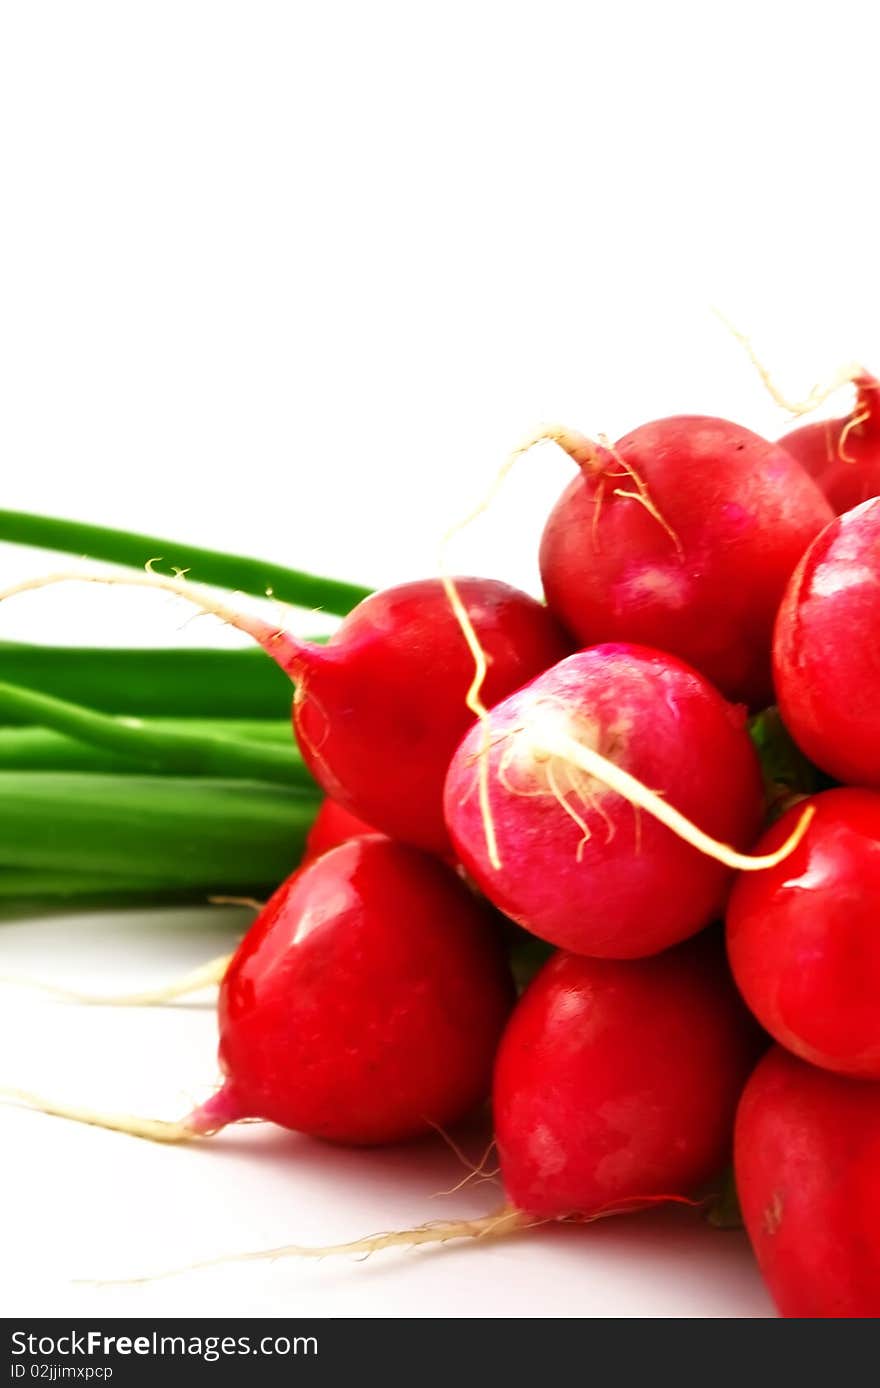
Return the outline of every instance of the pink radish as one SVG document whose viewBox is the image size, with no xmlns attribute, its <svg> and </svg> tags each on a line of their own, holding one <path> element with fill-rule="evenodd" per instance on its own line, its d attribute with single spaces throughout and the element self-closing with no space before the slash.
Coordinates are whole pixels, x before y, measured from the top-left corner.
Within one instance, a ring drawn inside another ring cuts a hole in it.
<svg viewBox="0 0 880 1388">
<path fill-rule="evenodd" d="M 867 500 L 880 494 L 880 380 L 861 370 L 853 379 L 856 390 L 856 401 L 850 413 L 842 418 L 814 421 L 792 430 L 780 438 L 779 442 L 804 468 L 815 479 L 836 513 L 840 514 Z"/>
<path fill-rule="evenodd" d="M 836 1076 L 811 1067 L 776 1047 L 761 1061 L 746 1087 L 736 1121 L 735 1156 L 736 1180 L 744 1221 L 765 1280 L 784 1318 L 880 1318 L 880 1184 L 880 1085 Z"/>
<path fill-rule="evenodd" d="M 279 888 L 243 941 L 222 980 L 219 1005 L 221 1065 L 226 1078 L 219 1092 L 179 1123 L 98 1114 L 13 1091 L 5 1092 L 45 1112 L 163 1142 L 179 1142 L 208 1135 L 243 1118 L 261 1118 L 302 1133 L 349 1144 L 379 1144 L 414 1137 L 465 1118 L 488 1094 L 495 1050 L 514 997 L 497 919 L 448 868 L 424 853 L 377 835 L 354 839 L 326 853 Z"/>
<path fill-rule="evenodd" d="M 743 856 L 760 829 L 763 811 L 761 775 L 742 709 L 731 706 L 702 676 L 673 657 L 640 646 L 606 644 L 572 655 L 496 706 L 464 738 L 450 764 L 445 795 L 447 821 L 457 855 L 479 888 L 506 914 L 544 940 L 576 952 L 600 957 L 631 958 L 662 950 L 702 928 L 722 910 L 734 868 L 762 866 Z"/>
<path fill-rule="evenodd" d="M 350 813 L 398 839 L 446 855 L 450 850 L 441 807 L 443 782 L 452 752 L 474 718 L 467 696 L 474 681 L 474 658 L 442 579 L 411 582 L 370 596 L 351 612 L 326 646 L 305 642 L 263 619 L 246 616 L 201 593 L 185 582 L 149 573 L 136 578 L 64 573 L 24 582 L 0 594 L 0 599 L 58 582 L 74 580 L 152 587 L 174 593 L 247 633 L 260 643 L 297 684 L 293 705 L 294 730 L 304 759 L 324 791 Z M 494 703 L 558 660 L 572 648 L 548 609 L 524 593 L 501 582 L 479 578 L 454 579 L 455 591 L 476 635 L 486 663 L 484 697 Z"/>
<path fill-rule="evenodd" d="M 770 647 L 773 620 L 787 580 L 808 544 L 831 518 L 832 510 L 816 484 L 784 449 L 727 420 L 683 415 L 643 425 L 612 446 L 601 446 L 566 430 L 550 433 L 581 468 L 550 515 L 541 541 L 541 571 L 549 607 L 583 645 L 618 640 L 647 643 L 683 658 L 714 682 L 729 697 L 757 707 L 771 702 Z"/>
</svg>

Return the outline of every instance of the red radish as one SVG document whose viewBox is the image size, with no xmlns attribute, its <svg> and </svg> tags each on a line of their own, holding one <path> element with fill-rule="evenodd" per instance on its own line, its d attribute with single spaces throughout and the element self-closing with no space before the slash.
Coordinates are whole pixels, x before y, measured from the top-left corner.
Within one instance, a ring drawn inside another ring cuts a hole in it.
<svg viewBox="0 0 880 1388">
<path fill-rule="evenodd" d="M 135 578 L 63 573 L 24 582 L 0 594 L 0 599 L 55 583 L 74 580 L 152 587 L 180 596 L 253 636 L 297 684 L 293 707 L 294 730 L 305 761 L 324 791 L 352 814 L 393 837 L 445 855 L 450 851 L 441 808 L 443 781 L 452 752 L 475 716 L 467 700 L 474 678 L 474 657 L 442 579 L 414 581 L 369 596 L 347 616 L 326 646 L 305 642 L 263 619 L 246 616 L 176 580 L 149 573 Z M 569 652 L 571 645 L 546 607 L 524 593 L 501 582 L 480 578 L 450 579 L 485 658 L 484 698 L 497 702 Z"/>
<path fill-rule="evenodd" d="M 730 963 L 742 995 L 762 1025 L 785 1047 L 818 1066 L 854 1076 L 880 1078 L 880 794 L 863 789 L 837 789 L 820 793 L 809 802 L 816 811 L 801 843 L 783 864 L 759 874 L 742 875 L 734 887 L 726 914 Z M 770 852 L 784 840 L 804 809 L 798 804 L 778 821 L 757 846 L 757 852 Z"/>
<path fill-rule="evenodd" d="M 764 1278 L 783 1318 L 879 1318 L 880 1310 L 880 1085 L 834 1076 L 804 1063 L 775 1047 L 758 1065 L 743 1094 L 734 1131 L 736 1180 L 744 1221 Z"/>
<path fill-rule="evenodd" d="M 684 415 L 643 425 L 610 447 L 561 430 L 550 435 L 578 462 L 581 474 L 570 483 L 549 517 L 541 543 L 541 571 L 549 607 L 583 645 L 620 640 L 648 643 L 683 658 L 713 681 L 728 697 L 759 707 L 771 702 L 770 647 L 773 620 L 786 583 L 803 551 L 834 514 L 818 487 L 786 451 L 728 420 Z"/>
<path fill-rule="evenodd" d="M 774 673 L 781 714 L 792 736 L 807 756 L 837 780 L 880 788 L 880 662 L 878 658 L 878 633 L 880 629 L 880 498 L 867 501 L 834 521 L 811 545 L 792 576 L 777 617 L 774 641 Z"/>
<path fill-rule="evenodd" d="M 493 1106 L 505 1206 L 484 1218 L 432 1224 L 327 1248 L 291 1246 L 268 1250 L 264 1256 L 366 1253 L 390 1246 L 445 1242 L 452 1239 L 498 1237 L 550 1221 L 586 1221 L 666 1202 L 692 1203 L 688 1197 L 719 1171 L 729 1151 L 735 1110 L 742 1087 L 761 1047 L 759 1032 L 732 988 L 717 941 L 700 939 L 650 959 L 628 962 L 599 961 L 559 952 L 545 965 L 518 1002 L 499 1046 L 493 1086 Z"/>
<path fill-rule="evenodd" d="M 857 391 L 853 410 L 845 417 L 811 422 L 782 435 L 779 442 L 815 479 L 838 515 L 880 493 L 880 381 L 861 370 L 852 379 Z"/>
<path fill-rule="evenodd" d="M 702 676 L 671 656 L 635 645 L 607 644 L 572 655 L 493 708 L 464 738 L 450 765 L 445 794 L 447 821 L 457 855 L 477 885 L 503 912 L 544 940 L 581 954 L 628 959 L 657 952 L 702 929 L 723 907 L 733 867 L 755 865 L 720 847 L 713 839 L 747 850 L 762 826 L 763 798 L 760 772 L 742 709 L 731 706 Z"/>
<path fill-rule="evenodd" d="M 236 952 L 220 987 L 220 1062 L 226 1078 L 219 1092 L 179 1123 L 100 1115 L 19 1094 L 20 1098 L 43 1111 L 156 1140 L 175 1142 L 208 1135 L 242 1118 L 260 1118 L 312 1136 L 353 1144 L 380 1144 L 413 1137 L 466 1117 L 488 1094 L 495 1050 L 513 1000 L 513 988 L 495 917 L 447 867 L 422 852 L 377 835 L 352 840 L 324 854 L 277 891 Z"/>
<path fill-rule="evenodd" d="M 332 848 L 353 838 L 377 832 L 374 827 L 361 820 L 328 797 L 324 798 L 306 838 L 305 852 L 303 856 L 302 866 L 306 865 Z"/>
<path fill-rule="evenodd" d="M 550 961 L 523 995 L 505 1032 L 496 1063 L 493 1097 L 496 1135 L 505 1191 L 514 1207 L 533 1218 L 592 1217 L 645 1197 L 687 1195 L 719 1170 L 729 1150 L 735 1107 L 744 1082 L 758 1052 L 758 1033 L 728 981 L 716 942 L 700 940 L 650 959 L 631 962 L 592 960 L 561 952 Z"/>
</svg>

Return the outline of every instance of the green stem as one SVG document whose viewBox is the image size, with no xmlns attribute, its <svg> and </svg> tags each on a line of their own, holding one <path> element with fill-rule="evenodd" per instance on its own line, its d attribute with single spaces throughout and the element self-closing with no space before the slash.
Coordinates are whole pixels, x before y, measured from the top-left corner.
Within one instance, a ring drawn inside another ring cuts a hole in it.
<svg viewBox="0 0 880 1388">
<path fill-rule="evenodd" d="M 42 727 L 0 727 L 0 770 L 124 772 L 144 772 L 140 762 L 122 754 L 87 744 Z M 265 721 L 179 720 L 161 720 L 158 725 L 188 731 L 187 722 L 193 730 L 225 735 L 244 740 L 277 742 L 289 748 L 291 744 L 291 730 L 288 722 Z"/>
<path fill-rule="evenodd" d="M 161 878 L 131 876 L 127 878 L 98 873 L 88 874 L 27 869 L 3 868 L 0 872 L 0 900 L 46 899 L 76 897 L 114 896 L 133 893 L 150 894 L 164 890 Z"/>
<path fill-rule="evenodd" d="M 134 716 L 118 718 L 40 693 L 0 682 L 0 709 L 98 748 L 125 756 L 145 770 L 154 773 L 219 777 L 264 781 L 288 785 L 301 785 L 311 780 L 291 742 L 286 747 L 268 742 L 249 742 L 199 730 L 185 731 L 144 721 Z"/>
<path fill-rule="evenodd" d="M 157 889 L 200 889 L 206 893 L 255 894 L 255 888 L 275 887 L 297 866 L 318 802 L 318 793 L 246 782 L 189 778 L 37 772 L 0 772 L 0 868 L 154 883 Z"/>
<path fill-rule="evenodd" d="M 157 716 L 289 719 L 292 685 L 284 672 L 258 648 L 233 650 L 153 648 L 147 649 L 79 648 L 0 643 L 0 678 L 19 687 L 35 689 L 107 712 Z"/>
<path fill-rule="evenodd" d="M 0 540 L 63 552 L 140 569 L 152 561 L 158 571 L 186 570 L 193 581 L 257 596 L 271 595 L 282 603 L 344 615 L 370 593 L 368 587 L 290 569 L 262 559 L 232 555 L 174 540 L 65 519 L 0 509 Z"/>
</svg>

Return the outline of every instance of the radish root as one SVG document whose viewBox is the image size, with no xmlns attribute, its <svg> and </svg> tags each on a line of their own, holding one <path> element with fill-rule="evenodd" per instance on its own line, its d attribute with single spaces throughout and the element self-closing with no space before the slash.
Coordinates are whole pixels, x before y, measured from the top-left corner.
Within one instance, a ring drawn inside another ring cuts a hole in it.
<svg viewBox="0 0 880 1388">
<path fill-rule="evenodd" d="M 196 993 L 221 982 L 232 956 L 226 953 L 211 960 L 168 984 L 155 989 L 123 994 L 105 995 L 82 992 L 29 977 L 10 974 L 0 974 L 0 984 L 25 988 L 44 993 L 64 1001 L 96 1006 L 156 1006 Z"/>
<path fill-rule="evenodd" d="M 176 1122 L 147 1119 L 125 1114 L 107 1114 L 96 1111 L 46 1099 L 30 1092 L 14 1088 L 1 1088 L 0 1097 L 44 1114 L 165 1144 L 181 1143 L 206 1135 L 190 1125 L 189 1118 Z"/>
<path fill-rule="evenodd" d="M 406 1230 L 385 1232 L 348 1242 L 322 1246 L 289 1244 L 267 1249 L 220 1256 L 171 1269 L 157 1274 L 114 1280 L 100 1285 L 132 1285 L 148 1283 L 231 1263 L 278 1260 L 290 1257 L 314 1259 L 351 1255 L 365 1258 L 388 1248 L 411 1248 L 463 1240 L 485 1242 L 508 1237 L 551 1225 L 587 1225 L 607 1218 L 639 1212 L 665 1205 L 679 1205 L 690 1209 L 701 1208 L 705 1202 L 684 1196 L 660 1194 L 624 1198 L 587 1216 L 573 1214 L 554 1217 L 532 1217 L 507 1204 L 486 1216 L 467 1220 L 432 1221 Z"/>
<path fill-rule="evenodd" d="M 567 797 L 573 788 L 587 809 L 596 809 L 598 803 L 594 787 L 597 782 L 626 800 L 638 811 L 643 809 L 693 848 L 732 869 L 742 871 L 758 871 L 770 868 L 785 860 L 801 842 L 814 815 L 813 806 L 806 807 L 793 832 L 779 849 L 770 854 L 749 855 L 713 838 L 667 802 L 664 798 L 571 731 L 570 720 L 565 711 L 554 705 L 535 703 L 533 718 L 509 731 L 510 742 L 502 755 L 497 774 L 499 783 L 507 793 L 551 795 L 582 831 L 577 853 L 579 861 L 591 833 L 583 817 L 575 813 Z M 537 765 L 547 787 L 521 791 L 511 787 L 510 768 L 519 758 L 523 759 L 532 776 Z M 569 790 L 562 790 L 562 775 L 567 775 Z"/>
<path fill-rule="evenodd" d="M 211 1136 L 222 1128 L 247 1116 L 241 1112 L 234 1092 L 229 1085 L 224 1085 L 203 1104 L 197 1107 L 183 1119 L 176 1122 L 152 1119 L 123 1113 L 115 1114 L 47 1099 L 32 1092 L 12 1087 L 0 1087 L 0 1098 L 43 1114 L 163 1144 L 176 1144 Z"/>
<path fill-rule="evenodd" d="M 181 570 L 175 579 L 154 573 L 148 569 L 138 576 L 121 576 L 101 573 L 62 571 L 23 581 L 0 592 L 0 602 L 9 598 L 57 584 L 72 582 L 95 583 L 114 586 L 151 588 L 182 598 L 196 606 L 202 613 L 215 616 L 228 625 L 250 636 L 289 674 L 299 670 L 304 648 L 291 634 L 261 618 L 238 612 L 221 601 L 199 591 L 186 580 Z"/>
<path fill-rule="evenodd" d="M 846 444 L 850 434 L 871 418 L 872 410 L 869 406 L 864 406 L 848 418 L 841 431 L 838 439 L 837 452 L 840 460 L 851 464 L 857 461 L 852 455 L 846 452 Z"/>
<path fill-rule="evenodd" d="M 466 1239 L 484 1241 L 510 1236 L 547 1221 L 535 1221 L 509 1206 L 505 1206 L 489 1215 L 471 1220 L 434 1221 L 406 1230 L 385 1232 L 349 1242 L 323 1246 L 289 1245 L 243 1253 L 224 1255 L 175 1268 L 156 1274 L 123 1279 L 113 1279 L 111 1285 L 136 1285 L 175 1277 L 186 1273 L 239 1262 L 272 1261 L 290 1257 L 317 1259 L 349 1255 L 367 1257 L 376 1252 L 393 1247 L 409 1248 Z"/>
<path fill-rule="evenodd" d="M 811 412 L 822 404 L 839 389 L 845 385 L 855 383 L 864 370 L 859 365 L 852 363 L 840 368 L 826 385 L 814 384 L 803 400 L 792 400 L 781 391 L 770 372 L 758 356 L 749 337 L 737 328 L 723 312 L 716 308 L 714 313 L 728 331 L 744 349 L 773 402 L 795 419 Z"/>
<path fill-rule="evenodd" d="M 482 698 L 482 691 L 488 671 L 488 661 L 469 615 L 447 566 L 446 557 L 452 540 L 490 509 L 508 476 L 522 455 L 542 442 L 556 442 L 583 470 L 595 470 L 601 463 L 601 449 L 587 436 L 560 425 L 547 425 L 536 431 L 513 451 L 497 473 L 486 495 L 474 509 L 445 533 L 441 541 L 438 562 L 439 573 L 449 602 L 474 661 L 474 677 L 466 695 L 466 706 L 481 726 L 481 746 L 477 764 L 477 781 L 481 815 L 490 863 L 495 870 L 500 870 L 502 865 L 498 847 L 490 794 L 491 725 L 488 711 Z"/>
<path fill-rule="evenodd" d="M 668 535 L 676 549 L 679 558 L 683 558 L 684 550 L 679 535 L 658 509 L 651 497 L 645 481 L 632 465 L 627 462 L 606 436 L 600 435 L 600 441 L 618 464 L 624 477 L 629 478 L 635 486 L 635 491 L 614 487 L 613 495 L 633 500 L 640 504 Z M 598 492 L 594 511 L 594 540 L 598 522 L 597 515 L 601 506 Z M 605 477 L 615 477 L 614 473 L 606 473 Z"/>
</svg>

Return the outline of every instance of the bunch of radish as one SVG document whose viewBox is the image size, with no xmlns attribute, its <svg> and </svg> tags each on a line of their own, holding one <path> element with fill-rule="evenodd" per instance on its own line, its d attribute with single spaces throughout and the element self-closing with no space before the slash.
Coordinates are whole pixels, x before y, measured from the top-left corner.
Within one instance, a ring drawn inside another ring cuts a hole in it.
<svg viewBox="0 0 880 1388">
<path fill-rule="evenodd" d="M 73 577 L 141 584 L 174 593 L 250 634 L 293 680 L 293 729 L 302 756 L 327 799 L 304 861 L 264 907 L 223 973 L 219 996 L 221 1087 L 180 1123 L 97 1114 L 23 1095 L 44 1110 L 167 1142 L 203 1138 L 240 1119 L 260 1118 L 327 1141 L 377 1145 L 450 1128 L 490 1098 L 505 1202 L 483 1219 L 435 1224 L 345 1246 L 356 1249 L 512 1234 L 551 1221 L 589 1221 L 666 1202 L 705 1203 L 732 1154 L 744 1222 L 772 1294 L 785 1317 L 880 1316 L 880 931 L 880 495 L 880 447 L 880 385 L 863 373 L 850 419 L 801 427 L 776 445 L 727 420 L 686 415 L 642 425 L 615 444 L 556 429 L 546 435 L 569 453 L 577 471 L 547 521 L 539 554 L 547 605 L 497 581 L 479 578 L 425 579 L 370 596 L 356 606 L 327 645 L 310 644 L 177 578 L 55 574 L 2 595 Z M 808 778 L 780 790 L 749 722 L 775 702 Z"/>
</svg>

